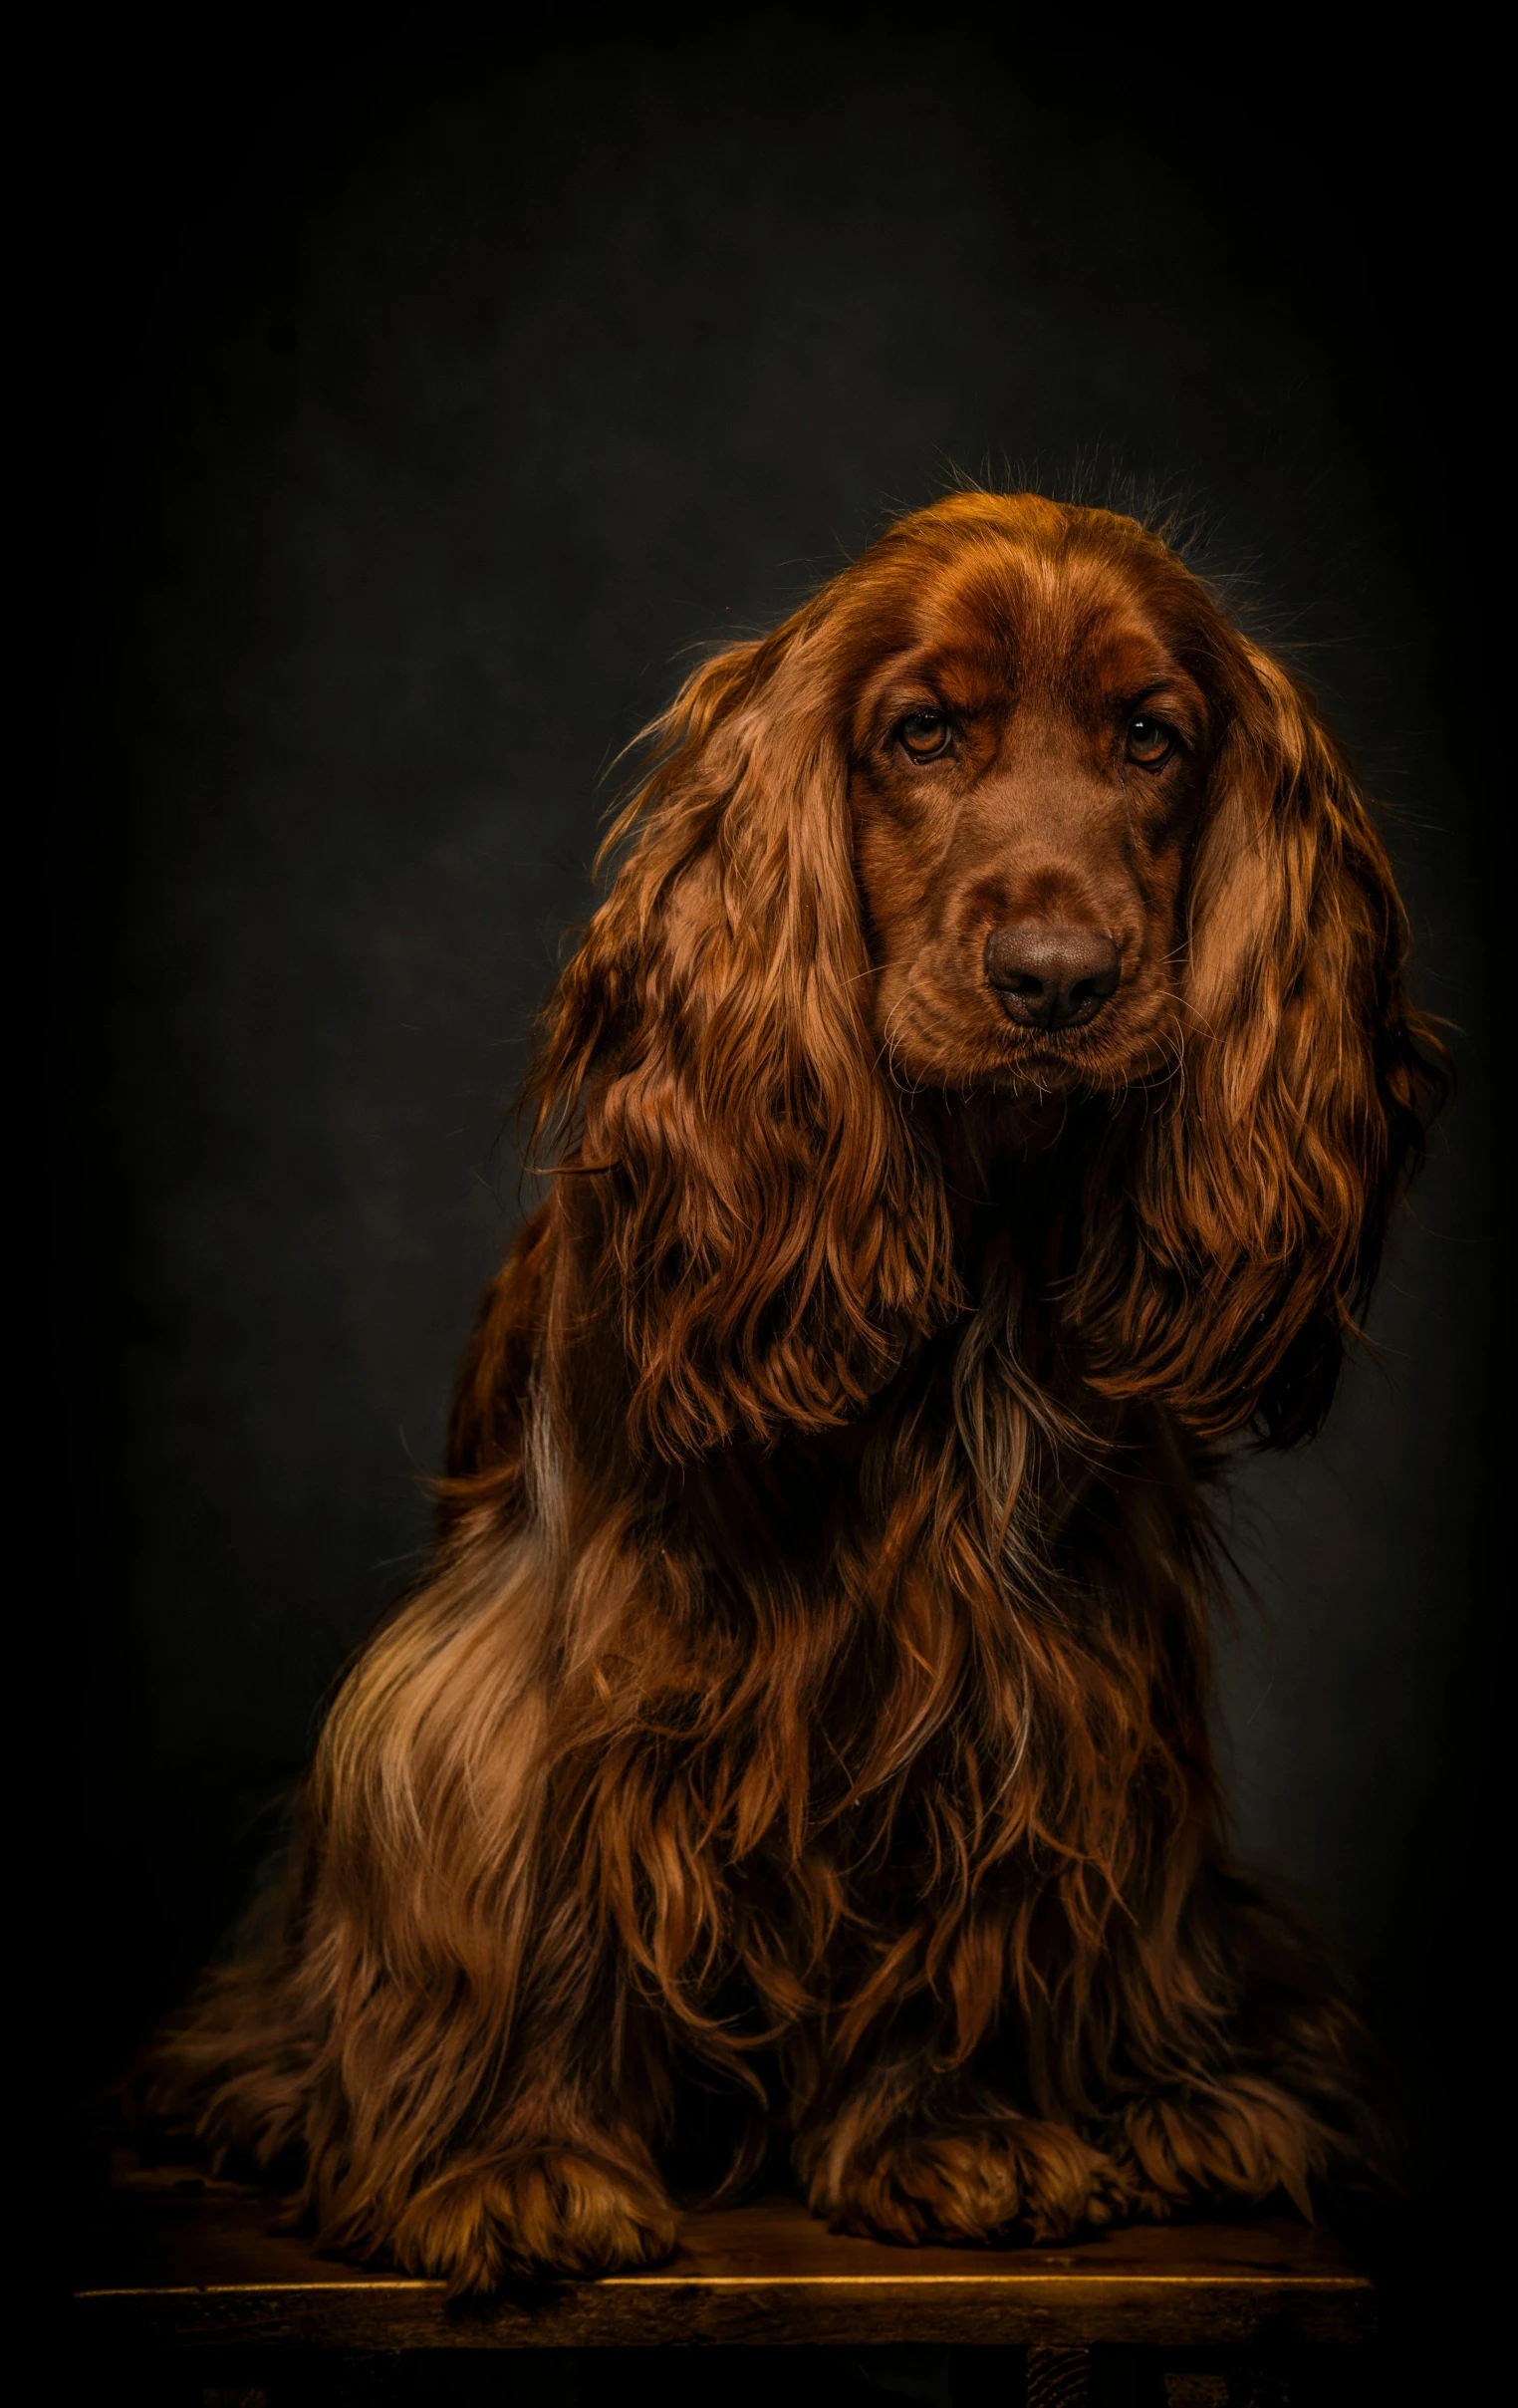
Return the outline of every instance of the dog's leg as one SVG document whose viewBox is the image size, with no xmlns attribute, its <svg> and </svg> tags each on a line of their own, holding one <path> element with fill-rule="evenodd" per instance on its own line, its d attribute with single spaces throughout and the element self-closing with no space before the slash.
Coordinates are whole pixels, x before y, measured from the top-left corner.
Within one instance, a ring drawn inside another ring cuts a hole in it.
<svg viewBox="0 0 1518 2408">
<path fill-rule="evenodd" d="M 1306 2216 L 1325 2185 L 1379 2186 L 1394 2165 L 1394 2147 L 1373 2104 L 1378 2060 L 1374 2044 L 1342 1992 L 1317 1940 L 1292 1913 L 1232 1869 L 1214 1867 L 1194 1918 L 1207 1943 L 1206 1962 L 1227 1974 L 1227 2009 L 1204 2035 L 1176 2024 L 1153 2080 L 1118 2103 L 1103 2135 L 1135 2196 L 1137 2213 L 1163 2217 L 1193 2199 L 1221 2198 L 1254 2205 L 1284 2194 Z M 1139 2050 L 1130 2046 L 1130 2064 L 1142 2065 Z"/>
<path fill-rule="evenodd" d="M 1083 2227 L 1098 2227 L 1132 2214 L 1128 2185 L 1111 2159 L 1070 2127 L 1029 2117 L 995 2101 L 980 2084 L 950 2087 L 922 2077 L 908 2061 L 879 2066 L 824 2115 L 807 2118 L 794 2153 L 810 2207 L 833 2228 L 913 2243 L 926 2240 L 972 2245 L 1010 2234 L 1041 2241 L 1063 2238 Z"/>
<path fill-rule="evenodd" d="M 1302 2030 L 1302 2018 L 1293 2017 L 1278 2048 L 1256 2045 L 1240 2052 L 1244 2062 L 1197 2063 L 1194 2079 L 1156 2086 L 1125 2100 L 1109 2120 L 1103 2136 L 1134 2199 L 1133 2213 L 1160 2219 L 1197 2200 L 1218 2199 L 1255 2206 L 1283 2196 L 1310 2219 L 1316 2199 L 1340 2186 L 1377 2189 L 1390 2177 L 1396 2157 L 1391 2137 L 1367 2102 L 1352 2042 L 1374 2063 L 1374 2052 L 1348 2008 L 1330 1999 L 1316 2029 Z"/>
<path fill-rule="evenodd" d="M 233 2005 L 189 2036 L 206 2137 L 269 2157 L 274 2142 L 305 2158 L 304 2208 L 327 2247 L 442 2278 L 457 2292 L 489 2290 L 507 2277 L 589 2274 L 658 2260 L 674 2245 L 674 2215 L 653 2157 L 668 2102 L 668 2077 L 654 2017 L 640 2007 L 583 1856 L 556 1835 L 597 1820 L 584 1800 L 551 1789 L 545 1732 L 555 1699 L 533 1653 L 548 1578 L 539 1541 L 461 1551 L 361 1660 L 328 1727 L 307 1804 L 301 1851 L 282 1932 Z M 615 1796 L 603 1820 L 619 1829 Z"/>
<path fill-rule="evenodd" d="M 442 2276 L 454 2293 L 489 2292 L 508 2280 L 595 2275 L 620 2268 L 655 2264 L 671 2255 L 676 2237 L 676 2216 L 646 2140 L 631 2122 L 589 2112 L 584 2099 L 530 2089 L 525 2080 L 510 2134 L 500 2134 L 445 2166 L 412 2193 L 395 2220 L 389 2252 L 406 2271 Z"/>
<path fill-rule="evenodd" d="M 330 2244 L 446 2281 L 453 2294 L 489 2293 L 505 2282 L 591 2275 L 661 2261 L 674 2249 L 677 2219 L 653 2153 L 665 2104 L 665 2082 L 650 2033 L 621 2031 L 622 2048 L 613 2050 L 611 2013 L 600 2022 L 566 2013 L 550 2037 L 536 2016 L 493 2095 L 482 2084 L 473 2106 L 436 2094 L 436 2134 L 373 2129 L 363 2162 L 354 2162 L 351 2121 L 344 2160 L 329 2165 L 319 2141 L 312 2154 L 310 2197 L 317 2223 Z M 451 2043 L 440 2033 L 433 2049 L 434 2064 Z"/>
<path fill-rule="evenodd" d="M 1158 2222 L 1197 2199 L 1220 2198 L 1256 2206 L 1282 2194 L 1310 2218 L 1314 2190 L 1330 2166 L 1326 2132 L 1305 2105 L 1270 2082 L 1255 2076 L 1240 2075 L 1179 2090 L 1146 2094 L 1128 2103 L 1112 2121 L 1109 2145 L 1134 2202 L 1130 2212 Z"/>
</svg>

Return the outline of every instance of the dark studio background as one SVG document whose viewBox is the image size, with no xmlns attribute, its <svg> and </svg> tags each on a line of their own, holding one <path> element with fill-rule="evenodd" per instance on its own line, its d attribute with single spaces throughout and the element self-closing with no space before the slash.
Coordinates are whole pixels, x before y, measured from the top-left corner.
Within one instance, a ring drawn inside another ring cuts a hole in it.
<svg viewBox="0 0 1518 2408">
<path fill-rule="evenodd" d="M 1485 1876 L 1487 1349 L 1498 1287 L 1486 1183 L 1485 980 L 1497 957 L 1480 581 L 1490 489 L 1480 59 L 1339 60 L 1299 24 L 1235 57 L 1007 16 L 996 37 L 943 11 L 906 16 L 754 15 L 701 34 L 631 18 L 482 32 L 436 16 L 328 34 L 239 17 L 80 43 L 49 70 L 47 488 L 60 536 L 39 607 L 58 631 L 53 891 L 64 903 L 49 1013 L 75 1046 L 54 1163 L 67 1495 L 56 1520 L 70 1574 L 66 1789 L 83 1807 L 63 2007 L 78 2078 L 103 2076 L 219 1940 L 265 1850 L 333 1674 L 423 1551 L 447 1395 L 475 1300 L 520 1207 L 510 1104 L 565 933 L 586 915 L 604 771 L 703 646 L 770 623 L 900 508 L 929 498 L 955 473 L 1176 496 L 1246 619 L 1308 671 L 1380 796 L 1417 936 L 1415 993 L 1456 1023 L 1461 1085 L 1380 1296 L 1380 1364 L 1354 1370 L 1327 1438 L 1303 1458 L 1242 1467 L 1236 1538 L 1253 1590 L 1224 1639 L 1220 1710 L 1244 1848 L 1316 1902 L 1356 1954 L 1410 2092 L 1429 2195 L 1471 2203 L 1488 2147 L 1477 2071 L 1497 2034 Z"/>
</svg>

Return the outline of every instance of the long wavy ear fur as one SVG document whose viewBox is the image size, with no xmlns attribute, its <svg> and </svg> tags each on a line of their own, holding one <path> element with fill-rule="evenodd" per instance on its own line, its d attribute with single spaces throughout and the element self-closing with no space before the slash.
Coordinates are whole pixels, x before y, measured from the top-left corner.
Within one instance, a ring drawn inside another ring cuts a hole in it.
<svg viewBox="0 0 1518 2408">
<path fill-rule="evenodd" d="M 1071 1294 L 1093 1384 L 1110 1396 L 1159 1395 L 1205 1436 L 1251 1425 L 1274 1444 L 1310 1436 L 1328 1411 L 1344 1350 L 1375 1276 L 1392 1202 L 1421 1158 L 1424 1130 L 1447 1085 L 1441 1046 L 1401 997 L 1406 929 L 1386 854 L 1345 763 L 1298 684 L 1262 651 L 1233 638 L 1234 709 L 1216 761 L 1192 882 L 1183 1073 L 1141 1129 L 1136 1170 L 1126 1181 L 1109 1158 L 1097 1166 L 1088 1201 L 1089 1245 Z"/>
<path fill-rule="evenodd" d="M 540 1132 L 561 1150 L 563 1208 L 592 1217 L 602 1304 L 617 1316 L 628 1361 L 632 1445 L 678 1462 L 737 1436 L 764 1443 L 783 1426 L 814 1431 L 844 1421 L 888 1379 L 910 1339 L 934 1324 L 952 1292 L 950 1247 L 941 1180 L 883 1074 L 869 1020 L 869 969 L 854 868 L 825 606 L 815 605 L 763 643 L 728 652 L 694 673 L 655 732 L 654 763 L 608 840 L 622 865 L 555 996 L 537 1079 Z"/>
</svg>

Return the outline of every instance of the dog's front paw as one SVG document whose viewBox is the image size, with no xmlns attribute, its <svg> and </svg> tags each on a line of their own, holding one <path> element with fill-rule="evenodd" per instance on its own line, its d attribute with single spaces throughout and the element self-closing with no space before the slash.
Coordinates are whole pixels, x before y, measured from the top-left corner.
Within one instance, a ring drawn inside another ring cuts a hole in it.
<svg viewBox="0 0 1518 2408">
<path fill-rule="evenodd" d="M 1135 2213 L 1128 2184 L 1110 2160 L 1066 2126 L 1011 2117 L 941 2130 L 907 2131 L 849 2155 L 824 2147 L 809 2173 L 808 2205 L 834 2229 L 913 2243 L 926 2240 L 975 2245 L 1014 2233 L 1038 2241 L 1061 2240 L 1079 2229 L 1120 2221 Z"/>
<path fill-rule="evenodd" d="M 391 2255 L 405 2271 L 444 2278 L 452 2295 L 492 2292 L 508 2280 L 597 2275 L 623 2268 L 659 2264 L 673 2253 L 677 2235 L 676 2212 L 654 2177 L 620 2162 L 609 2163 L 566 2146 L 555 2145 L 508 2163 L 457 2169 L 435 2180 L 408 2203 L 391 2238 Z"/>
</svg>

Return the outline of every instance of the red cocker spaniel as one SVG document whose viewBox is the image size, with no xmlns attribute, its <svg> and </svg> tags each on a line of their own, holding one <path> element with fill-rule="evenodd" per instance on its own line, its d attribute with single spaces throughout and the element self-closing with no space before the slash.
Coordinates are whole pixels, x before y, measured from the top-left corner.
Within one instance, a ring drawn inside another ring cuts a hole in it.
<svg viewBox="0 0 1518 2408">
<path fill-rule="evenodd" d="M 360 1657 L 326 1724 L 275 1936 L 215 1982 L 168 2045 L 172 2076 L 212 2143 L 295 2167 L 325 2242 L 481 2289 L 517 2273 L 596 2271 L 668 2253 L 681 2189 L 745 2184 L 786 2156 L 818 2216 L 858 2232 L 969 2242 L 1168 2214 L 1200 2198 L 1298 2200 L 1367 2152 L 1354 2022 L 1300 1931 L 1229 1863 L 1208 1734 L 1209 1487 L 1232 1433 L 1288 1444 L 1318 1426 L 1439 1083 L 1436 1046 L 1400 999 L 1404 925 L 1386 856 L 1344 762 L 1293 677 L 1235 631 L 1180 560 L 1129 518 L 971 491 L 905 518 L 782 627 L 701 667 L 657 726 L 645 775 L 611 837 L 612 883 L 552 1001 L 533 1087 L 551 1187 L 488 1293 L 457 1398 L 435 1566 Z"/>
</svg>

